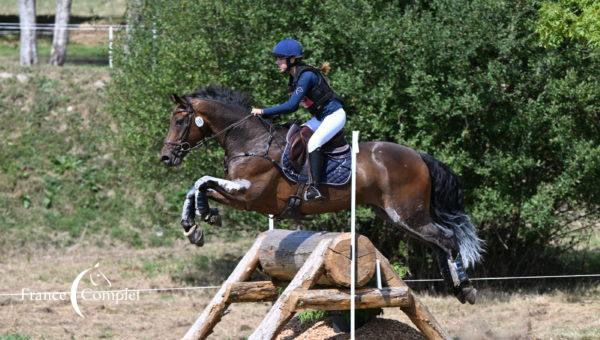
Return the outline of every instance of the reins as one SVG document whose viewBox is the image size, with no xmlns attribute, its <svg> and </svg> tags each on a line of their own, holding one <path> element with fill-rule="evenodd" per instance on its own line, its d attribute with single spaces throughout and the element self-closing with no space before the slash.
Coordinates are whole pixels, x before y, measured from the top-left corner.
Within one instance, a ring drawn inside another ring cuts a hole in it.
<svg viewBox="0 0 600 340">
<path fill-rule="evenodd" d="M 195 110 L 191 106 L 186 108 L 187 113 L 188 111 L 188 115 L 186 118 L 186 124 L 185 129 L 181 137 L 178 142 L 172 142 L 166 141 L 162 143 L 164 144 L 173 146 L 177 148 L 177 152 L 188 152 L 195 149 L 200 147 L 212 140 L 218 137 L 243 124 L 247 120 L 253 117 L 251 114 L 228 126 L 222 130 L 217 133 L 205 138 L 199 142 L 192 146 L 184 140 L 188 139 L 193 117 L 196 115 Z"/>
<path fill-rule="evenodd" d="M 222 135 L 225 135 L 232 130 L 240 126 L 255 115 L 250 114 L 235 122 L 218 132 L 204 139 L 192 146 L 187 141 L 191 127 L 192 121 L 196 114 L 195 110 L 191 104 L 185 106 L 185 110 L 188 114 L 186 118 L 186 125 L 182 134 L 178 142 L 173 142 L 165 141 L 164 144 L 175 147 L 174 153 L 181 155 L 184 152 L 188 152 L 201 147 L 210 141 L 215 139 Z M 262 125 L 269 137 L 267 143 L 265 151 L 261 153 L 250 152 L 246 152 L 224 158 L 224 164 L 225 172 L 228 172 L 228 165 L 231 160 L 242 157 L 257 157 L 262 158 L 272 163 L 276 168 L 280 168 L 279 163 L 269 156 L 269 151 L 275 136 L 273 124 L 269 122 L 260 116 L 257 116 Z"/>
</svg>

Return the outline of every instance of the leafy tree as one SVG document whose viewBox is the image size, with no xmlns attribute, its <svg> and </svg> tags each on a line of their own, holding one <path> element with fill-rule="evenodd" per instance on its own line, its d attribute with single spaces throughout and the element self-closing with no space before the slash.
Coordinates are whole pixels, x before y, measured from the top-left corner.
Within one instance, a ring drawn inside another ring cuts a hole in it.
<svg viewBox="0 0 600 340">
<path fill-rule="evenodd" d="M 176 203 L 186 188 L 202 173 L 221 174 L 222 151 L 212 146 L 191 155 L 178 171 L 164 170 L 155 159 L 167 129 L 167 121 L 172 104 L 167 100 L 169 92 L 186 93 L 209 83 L 219 83 L 251 94 L 258 106 L 284 101 L 286 79 L 277 73 L 268 52 L 279 39 L 292 36 L 305 44 L 309 63 L 328 61 L 332 62 L 331 83 L 345 97 L 349 115 L 348 130 L 361 130 L 361 140 L 389 140 L 431 153 L 446 163 L 461 176 L 467 195 L 467 206 L 488 245 L 485 265 L 478 268 L 490 274 L 531 273 L 542 270 L 547 258 L 574 246 L 586 234 L 570 232 L 576 223 L 587 231 L 598 214 L 600 199 L 600 78 L 599 57 L 574 40 L 566 40 L 556 48 L 543 48 L 536 32 L 540 7 L 536 1 L 454 0 L 418 1 L 298 1 L 217 2 L 189 0 L 143 2 L 139 21 L 129 33 L 128 50 L 118 55 L 112 88 L 114 114 L 122 118 L 123 144 L 139 166 L 139 173 Z M 423 250 L 413 243 L 403 245 L 401 232 L 374 219 L 371 213 L 362 211 L 360 227 L 394 260 L 408 260 L 412 272 L 420 276 L 437 275 L 429 258 L 422 260 Z M 308 227 L 347 229 L 347 216 L 343 213 L 317 217 Z M 264 217 L 227 210 L 230 225 L 244 224 Z M 173 204 L 166 213 L 176 216 L 179 204 Z M 307 118 L 306 111 L 288 118 Z M 169 185 L 155 178 L 168 179 Z"/>
<path fill-rule="evenodd" d="M 539 17 L 536 26 L 536 30 L 540 35 L 540 39 L 543 45 L 547 47 L 558 47 L 566 40 L 570 40 L 579 41 L 594 49 L 600 48 L 600 2 L 593 0 L 561 0 L 557 1 L 544 1 L 539 12 Z"/>
</svg>

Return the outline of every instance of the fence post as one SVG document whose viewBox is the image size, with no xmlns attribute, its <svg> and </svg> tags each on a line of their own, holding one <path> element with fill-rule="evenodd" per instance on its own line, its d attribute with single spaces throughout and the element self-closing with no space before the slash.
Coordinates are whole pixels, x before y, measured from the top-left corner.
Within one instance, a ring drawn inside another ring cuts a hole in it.
<svg viewBox="0 0 600 340">
<path fill-rule="evenodd" d="M 109 26 L 109 49 L 109 68 L 112 68 L 113 66 L 113 25 Z"/>
</svg>

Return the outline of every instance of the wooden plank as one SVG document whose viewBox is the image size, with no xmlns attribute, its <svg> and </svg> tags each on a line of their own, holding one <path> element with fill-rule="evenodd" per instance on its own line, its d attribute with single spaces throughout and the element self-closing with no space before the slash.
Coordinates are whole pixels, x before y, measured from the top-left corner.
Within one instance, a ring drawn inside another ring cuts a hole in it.
<svg viewBox="0 0 600 340">
<path fill-rule="evenodd" d="M 310 290 L 303 292 L 296 293 L 297 297 L 296 311 L 309 310 L 350 310 L 350 290 L 328 289 L 321 289 L 319 290 Z M 380 290 L 375 288 L 365 288 L 356 290 L 356 303 L 355 308 L 360 309 L 372 308 L 401 307 L 408 306 L 411 302 L 408 296 L 407 288 L 385 288 Z"/>
<path fill-rule="evenodd" d="M 231 284 L 247 280 L 258 265 L 258 250 L 265 235 L 261 234 L 256 240 L 250 249 L 242 259 L 211 301 L 197 319 L 192 326 L 184 336 L 183 339 L 205 339 L 211 333 L 213 328 L 220 320 L 224 312 L 231 302 L 229 300 Z"/>
<path fill-rule="evenodd" d="M 295 312 L 296 298 L 295 292 L 308 290 L 312 285 L 316 283 L 320 276 L 324 271 L 324 258 L 329 246 L 331 243 L 331 239 L 323 239 L 318 245 L 300 269 L 297 274 L 274 304 L 268 314 L 262 321 L 256 330 L 250 335 L 249 340 L 257 340 L 274 339 L 279 333 Z"/>
</svg>

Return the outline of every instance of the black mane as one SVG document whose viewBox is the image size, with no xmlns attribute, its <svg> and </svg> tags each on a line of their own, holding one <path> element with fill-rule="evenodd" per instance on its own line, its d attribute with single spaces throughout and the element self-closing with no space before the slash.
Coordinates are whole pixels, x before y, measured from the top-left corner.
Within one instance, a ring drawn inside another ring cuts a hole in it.
<svg viewBox="0 0 600 340">
<path fill-rule="evenodd" d="M 210 86 L 202 87 L 197 89 L 192 93 L 186 96 L 193 98 L 217 101 L 226 104 L 238 106 L 244 109 L 249 112 L 252 106 L 251 102 L 251 98 L 246 94 L 242 92 L 233 90 L 219 85 L 208 85 Z"/>
</svg>

